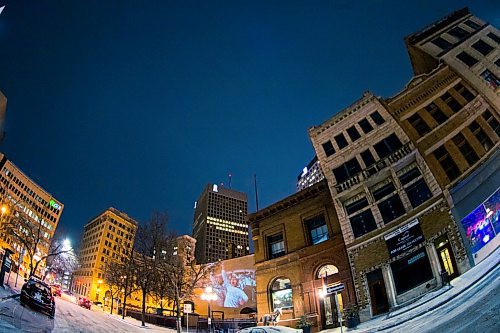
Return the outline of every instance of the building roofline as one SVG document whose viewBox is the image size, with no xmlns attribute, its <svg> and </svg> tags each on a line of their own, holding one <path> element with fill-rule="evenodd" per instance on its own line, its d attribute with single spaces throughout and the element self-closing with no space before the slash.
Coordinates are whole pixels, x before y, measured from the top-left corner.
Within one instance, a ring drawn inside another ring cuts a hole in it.
<svg viewBox="0 0 500 333">
<path fill-rule="evenodd" d="M 324 179 L 319 182 L 313 185 L 291 195 L 273 204 L 254 213 L 248 215 L 248 219 L 249 223 L 254 223 L 285 210 L 292 206 L 299 204 L 307 200 L 328 189 L 328 185 L 326 179 Z"/>
<path fill-rule="evenodd" d="M 459 9 L 435 22 L 431 24 L 426 26 L 418 32 L 413 33 L 409 35 L 404 38 L 406 44 L 411 45 L 415 44 L 423 40 L 438 31 L 439 31 L 450 24 L 455 21 L 471 14 L 468 7 L 463 8 Z"/>
<path fill-rule="evenodd" d="M 93 222 L 98 218 L 108 212 L 111 212 L 116 215 L 126 220 L 136 226 L 138 226 L 138 222 L 129 216 L 125 213 L 120 211 L 117 209 L 113 207 L 109 207 L 91 219 L 89 221 L 86 225 L 85 223 L 84 229 L 86 227 Z"/>
</svg>

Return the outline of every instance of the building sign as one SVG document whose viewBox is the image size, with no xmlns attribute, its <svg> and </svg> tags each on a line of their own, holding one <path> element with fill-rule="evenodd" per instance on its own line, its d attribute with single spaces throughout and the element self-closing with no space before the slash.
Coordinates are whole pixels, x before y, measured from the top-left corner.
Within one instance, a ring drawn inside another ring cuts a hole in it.
<svg viewBox="0 0 500 333">
<path fill-rule="evenodd" d="M 183 312 L 186 314 L 192 313 L 192 304 L 188 303 L 185 303 L 183 308 Z"/>
<path fill-rule="evenodd" d="M 327 294 L 331 294 L 336 292 L 340 292 L 344 290 L 345 289 L 345 285 L 342 283 L 338 283 L 340 284 L 337 284 L 329 286 L 326 288 Z"/>
<path fill-rule="evenodd" d="M 391 257 L 395 257 L 413 247 L 423 242 L 424 241 L 424 237 L 417 218 L 411 222 L 403 226 L 384 236 L 384 239 L 388 248 L 389 253 Z"/>
<path fill-rule="evenodd" d="M 62 209 L 61 208 L 61 206 L 56 202 L 54 201 L 56 200 L 51 199 L 49 203 L 50 203 L 50 206 L 58 210 Z"/>
</svg>

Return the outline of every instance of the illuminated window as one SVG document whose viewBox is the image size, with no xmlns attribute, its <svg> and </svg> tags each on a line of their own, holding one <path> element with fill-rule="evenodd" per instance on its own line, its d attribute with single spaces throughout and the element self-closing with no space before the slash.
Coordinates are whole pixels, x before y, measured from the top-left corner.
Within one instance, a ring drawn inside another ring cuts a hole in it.
<svg viewBox="0 0 500 333">
<path fill-rule="evenodd" d="M 290 279 L 284 278 L 277 278 L 272 284 L 270 290 L 272 305 L 272 309 L 273 311 L 278 308 L 285 309 L 293 309 L 293 296 Z"/>
<path fill-rule="evenodd" d="M 306 227 L 308 231 L 310 242 L 313 245 L 318 244 L 325 241 L 329 239 L 328 229 L 326 223 L 324 215 L 320 215 L 304 221 Z"/>
<path fill-rule="evenodd" d="M 324 265 L 319 269 L 317 273 L 316 278 L 321 278 L 325 276 L 330 276 L 338 273 L 339 271 L 337 267 L 333 265 Z"/>
</svg>

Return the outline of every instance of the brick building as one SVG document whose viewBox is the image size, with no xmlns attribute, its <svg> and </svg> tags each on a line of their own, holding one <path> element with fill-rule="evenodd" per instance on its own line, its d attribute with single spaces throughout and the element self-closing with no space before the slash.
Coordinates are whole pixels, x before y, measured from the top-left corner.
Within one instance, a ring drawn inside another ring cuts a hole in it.
<svg viewBox="0 0 500 333">
<path fill-rule="evenodd" d="M 279 324 L 295 327 L 296 319 L 302 315 L 308 315 L 315 323 L 319 329 L 323 329 L 338 326 L 336 306 L 342 308 L 355 302 L 355 295 L 342 234 L 326 181 L 323 180 L 249 216 L 255 250 L 255 263 L 257 286 L 257 310 L 260 317 L 279 308 L 284 311 Z M 346 289 L 335 299 L 334 295 L 328 295 L 323 299 L 318 296 L 322 288 L 324 275 L 328 284 L 343 283 Z"/>
<path fill-rule="evenodd" d="M 471 14 L 465 7 L 409 36 L 405 40 L 415 74 L 424 76 L 416 76 L 422 83 L 410 87 L 392 99 L 393 115 L 407 130 L 436 176 L 448 197 L 453 215 L 464 238 L 471 265 L 476 264 L 500 245 L 500 202 L 500 175 L 499 171 L 500 159 L 498 149 L 500 130 L 499 114 L 500 104 L 500 33 L 498 29 Z M 428 90 L 427 86 L 432 85 L 431 80 L 440 85 L 439 89 Z M 450 67 L 439 66 L 440 62 Z M 451 69 L 458 74 L 451 75 Z"/>
</svg>

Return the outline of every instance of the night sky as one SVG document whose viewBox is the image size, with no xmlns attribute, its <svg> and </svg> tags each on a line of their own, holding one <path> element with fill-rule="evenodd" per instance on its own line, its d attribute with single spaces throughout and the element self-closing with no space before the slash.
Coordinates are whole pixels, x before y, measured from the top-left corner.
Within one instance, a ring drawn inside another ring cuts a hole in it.
<svg viewBox="0 0 500 333">
<path fill-rule="evenodd" d="M 257 175 L 260 209 L 294 193 L 297 176 L 315 154 L 306 129 L 324 121 L 359 98 L 366 89 L 384 97 L 395 95 L 411 78 L 411 68 L 402 38 L 457 9 L 468 6 L 475 15 L 500 27 L 500 6 L 497 1 L 349 1 L 233 1 L 42 1 L 0 0 L 6 7 L 0 18 L 0 90 L 8 97 L 6 138 L 0 149 L 30 177 L 66 205 L 57 232 L 68 234 L 74 242 L 79 243 L 84 224 L 111 205 L 139 221 L 145 221 L 154 210 L 167 212 L 177 232 L 190 234 L 195 201 L 207 183 L 228 183 L 228 173 L 232 174 L 232 187 L 249 195 L 249 212 L 255 211 L 253 175 Z"/>
</svg>

